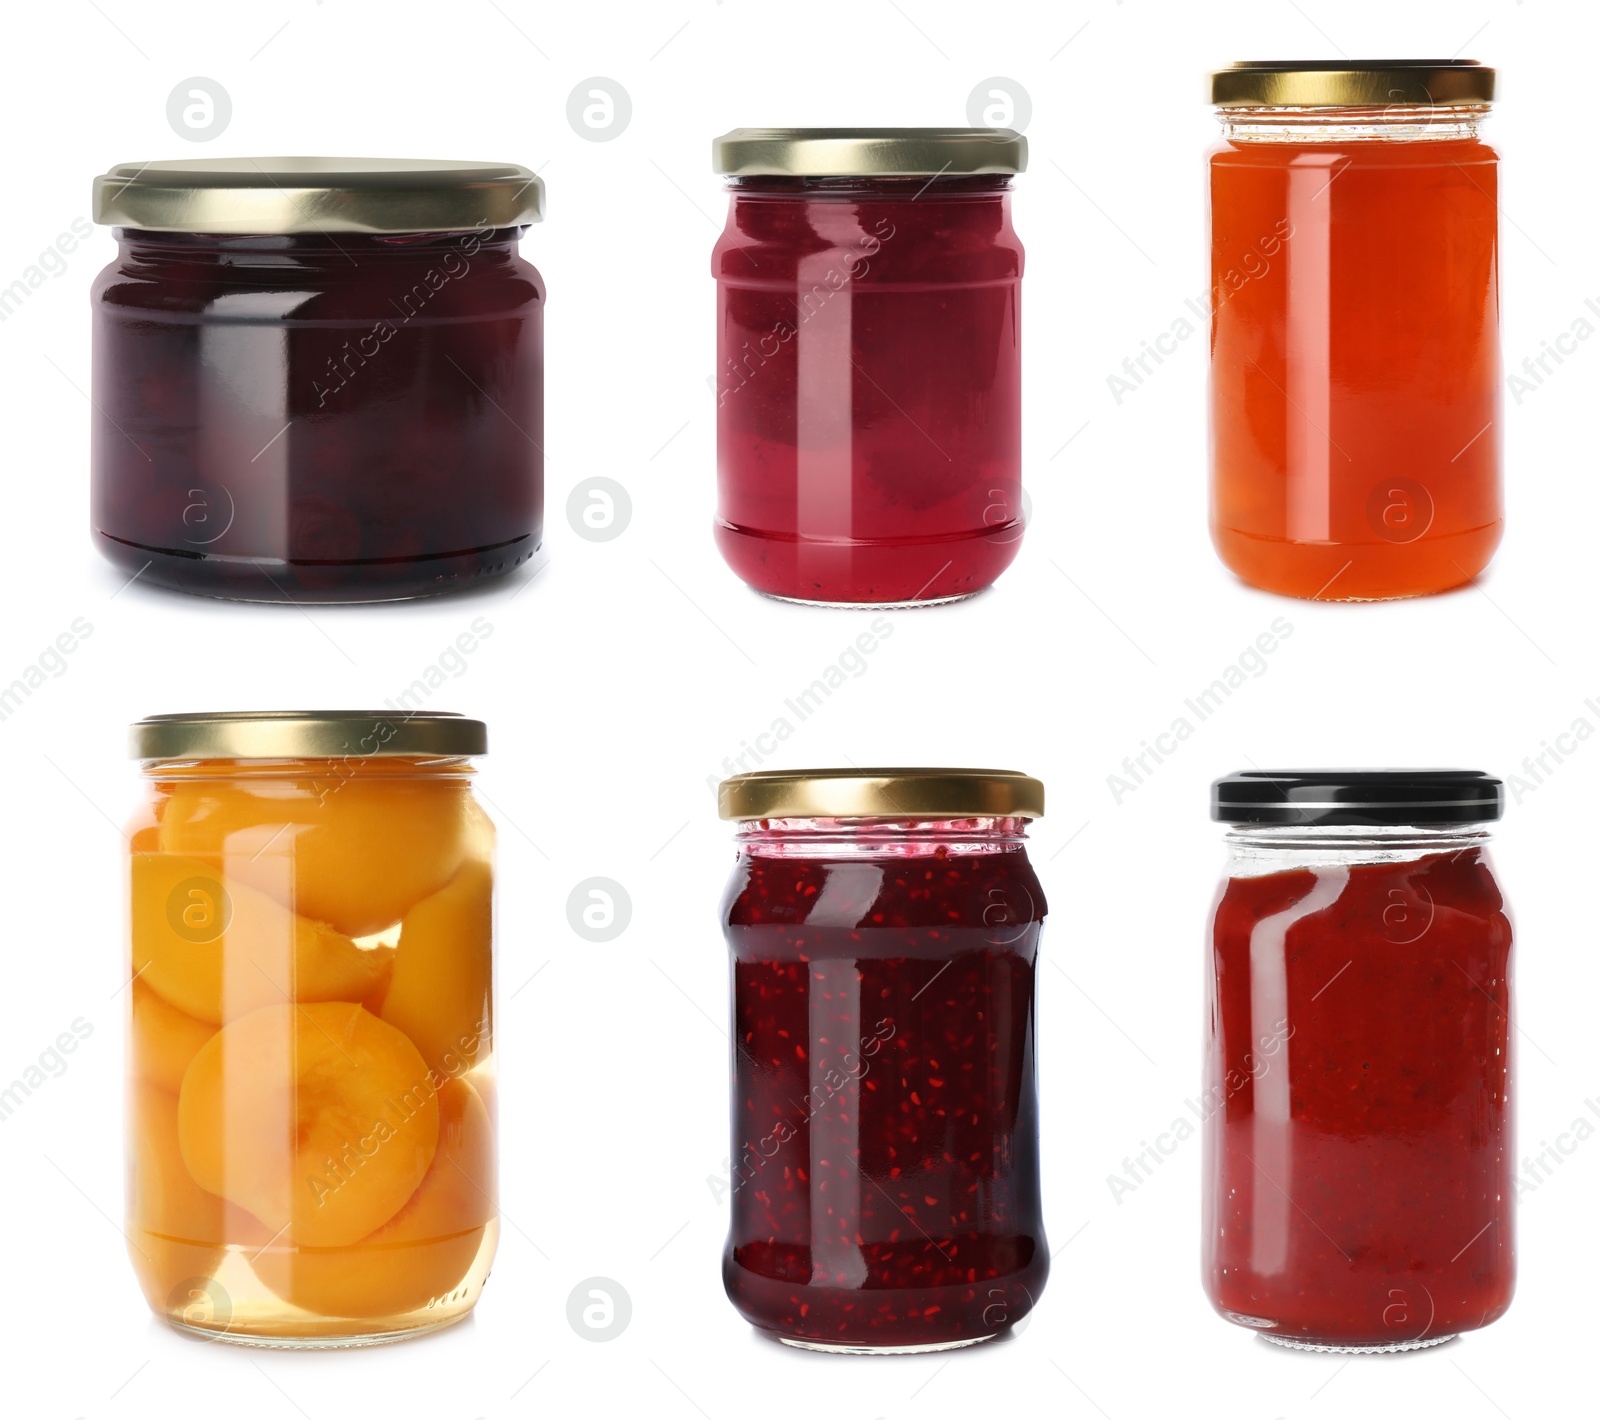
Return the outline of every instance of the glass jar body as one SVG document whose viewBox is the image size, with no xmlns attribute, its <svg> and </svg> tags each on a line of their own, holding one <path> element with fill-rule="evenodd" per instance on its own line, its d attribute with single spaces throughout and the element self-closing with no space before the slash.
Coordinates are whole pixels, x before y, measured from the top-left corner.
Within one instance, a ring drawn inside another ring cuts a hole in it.
<svg viewBox="0 0 1600 1420">
<path fill-rule="evenodd" d="M 1016 557 L 1024 525 L 1020 475 L 1020 287 L 1024 252 L 1011 226 L 1009 177 L 866 179 L 742 178 L 730 183 L 729 222 L 712 258 L 718 285 L 718 547 L 733 570 L 757 591 L 788 600 L 851 605 L 926 603 L 965 597 L 990 585 Z"/>
<path fill-rule="evenodd" d="M 493 826 L 472 797 L 467 761 L 360 758 L 147 763 L 147 800 L 130 825 L 130 938 L 127 1233 L 132 1262 L 152 1311 L 173 1324 L 220 1338 L 277 1346 L 349 1346 L 396 1339 L 457 1321 L 475 1306 L 497 1242 L 492 975 Z"/>
<path fill-rule="evenodd" d="M 1213 542 L 1223 562 L 1248 584 L 1281 594 L 1329 600 L 1374 600 L 1433 593 L 1468 582 L 1489 563 L 1502 533 L 1497 152 L 1478 138 L 1479 109 L 1395 108 L 1384 110 L 1281 109 L 1227 114 L 1224 141 L 1210 154 L 1211 304 L 1211 517 Z"/>
<path fill-rule="evenodd" d="M 520 228 L 446 234 L 230 237 L 117 229 L 119 255 L 94 284 L 93 536 L 102 554 L 140 580 L 188 592 L 262 601 L 369 601 L 431 594 L 511 571 L 540 546 L 543 507 L 543 282 L 515 250 Z"/>
<path fill-rule="evenodd" d="M 867 1352 L 936 1350 L 989 1339 L 1027 1315 L 1044 1286 L 1050 1261 L 1041 1216 L 1035 1042 L 1035 969 L 1046 902 L 1023 849 L 1021 820 L 973 820 L 894 824 L 798 818 L 748 826 L 722 911 L 731 956 L 734 1029 L 730 1233 L 722 1267 L 728 1296 L 747 1321 L 791 1344 L 818 1349 Z"/>
<path fill-rule="evenodd" d="M 1511 924 L 1481 835 L 1459 829 L 1236 829 L 1233 856 L 1213 914 L 1204 1109 L 1204 1281 L 1209 1298 L 1223 1317 L 1291 1346 L 1396 1351 L 1429 1345 L 1493 1322 L 1508 1308 L 1514 1285 L 1514 1123 L 1511 1065 Z"/>
</svg>

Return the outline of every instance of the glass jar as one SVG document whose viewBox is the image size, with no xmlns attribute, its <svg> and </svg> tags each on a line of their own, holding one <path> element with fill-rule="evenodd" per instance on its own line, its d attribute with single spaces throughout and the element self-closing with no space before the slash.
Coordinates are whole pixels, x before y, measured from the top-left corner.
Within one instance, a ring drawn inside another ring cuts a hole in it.
<svg viewBox="0 0 1600 1420">
<path fill-rule="evenodd" d="M 1485 824 L 1501 816 L 1502 782 L 1475 771 L 1248 772 L 1232 775 L 1213 786 L 1213 817 L 1230 824 L 1231 858 L 1213 916 L 1204 1110 L 1204 1281 L 1220 1315 L 1287 1347 L 1348 1352 L 1411 1350 L 1490 1324 L 1508 1309 L 1514 1286 L 1511 922 L 1487 854 Z"/>
<path fill-rule="evenodd" d="M 384 601 L 449 590 L 510 572 L 540 547 L 543 497 L 543 279 L 516 251 L 524 226 L 542 217 L 541 180 L 518 165 L 336 158 L 258 158 L 119 165 L 94 183 L 94 220 L 114 226 L 120 252 L 94 285 L 92 527 L 98 549 L 132 578 L 181 591 L 256 601 Z"/>
<path fill-rule="evenodd" d="M 718 546 L 731 568 L 755 590 L 786 600 L 835 605 L 893 606 L 958 600 L 989 586 L 1015 558 L 1024 526 L 1020 465 L 1020 287 L 1024 253 L 1010 223 L 1010 179 L 1026 167 L 1026 139 L 1006 129 L 739 129 L 714 141 L 712 161 L 730 189 L 728 225 L 712 256 L 718 287 Z"/>
<path fill-rule="evenodd" d="M 128 828 L 131 862 L 131 966 L 127 1118 L 129 1254 L 152 1311 L 175 1326 L 207 1336 L 268 1346 L 354 1346 L 393 1340 L 456 1322 L 475 1306 L 498 1241 L 492 988 L 493 825 L 472 797 L 472 758 L 486 749 L 483 723 L 440 713 L 391 718 L 381 712 L 159 715 L 132 727 L 148 795 Z"/>
<path fill-rule="evenodd" d="M 728 1296 L 748 1322 L 788 1344 L 815 1350 L 860 1353 L 936 1351 L 992 1339 L 1030 1312 L 1046 1280 L 1050 1260 L 1041 1216 L 1035 1037 L 1035 968 L 1046 903 L 1025 851 L 1024 827 L 1044 809 L 1040 782 L 1003 770 L 849 770 L 742 774 L 721 785 L 721 816 L 740 821 L 738 860 L 722 908 L 733 973 L 731 1224 L 722 1270 Z"/>
<path fill-rule="evenodd" d="M 1494 71 L 1470 61 L 1239 64 L 1212 77 L 1224 139 L 1210 154 L 1211 276 L 1211 520 L 1213 541 L 1223 562 L 1245 582 L 1268 591 L 1321 600 L 1378 600 L 1438 592 L 1470 581 L 1489 563 L 1502 534 L 1497 153 L 1477 136 L 1493 95 Z"/>
</svg>

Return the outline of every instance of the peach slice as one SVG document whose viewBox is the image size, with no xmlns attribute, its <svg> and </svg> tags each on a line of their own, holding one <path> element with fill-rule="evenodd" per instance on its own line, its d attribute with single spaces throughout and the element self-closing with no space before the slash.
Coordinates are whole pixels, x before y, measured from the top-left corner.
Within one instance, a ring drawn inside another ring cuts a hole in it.
<svg viewBox="0 0 1600 1420">
<path fill-rule="evenodd" d="M 251 1213 L 197 1186 L 181 1157 L 177 1097 L 150 1083 L 131 1083 L 127 1103 L 128 1163 L 127 1229 L 130 1255 L 138 1279 L 152 1311 L 185 1319 L 197 1312 L 226 1327 L 228 1317 L 217 1315 L 218 1294 L 205 1284 L 216 1268 L 227 1245 L 259 1250 L 271 1240 L 271 1234 Z"/>
<path fill-rule="evenodd" d="M 200 1048 L 215 1034 L 216 1026 L 199 1020 L 174 1007 L 141 980 L 135 979 L 132 984 L 132 1015 L 130 1031 L 130 1050 L 134 1077 L 176 1094 L 191 1061 Z"/>
<path fill-rule="evenodd" d="M 347 778 L 177 782 L 163 807 L 159 837 L 163 852 L 204 859 L 219 867 L 226 861 L 229 879 L 247 882 L 290 905 L 302 916 L 327 923 L 350 937 L 369 936 L 400 920 L 410 905 L 440 890 L 458 870 L 472 837 L 488 823 L 465 784 L 456 780 L 355 775 Z"/>
<path fill-rule="evenodd" d="M 324 924 L 289 913 L 279 902 L 195 859 L 165 855 L 135 854 L 132 860 L 132 921 L 133 967 L 140 980 L 177 1010 L 215 1026 L 271 1003 L 362 999 L 381 989 L 391 967 L 392 948 L 361 949 L 347 937 Z"/>
<path fill-rule="evenodd" d="M 304 1246 L 337 1247 L 362 1239 L 390 1220 L 409 1200 L 433 1163 L 439 1136 L 439 1099 L 426 1065 L 408 1038 L 350 1001 L 265 1006 L 226 1025 L 197 1053 L 185 1077 L 178 1112 L 182 1156 L 196 1182 L 254 1214 L 274 1232 Z"/>
<path fill-rule="evenodd" d="M 130 1258 L 150 1308 L 161 1314 L 185 1307 L 188 1293 L 199 1290 L 218 1264 L 224 1242 L 224 1199 L 199 1188 L 184 1165 L 179 1146 L 177 1097 L 149 1084 L 131 1084 L 127 1104 L 128 1168 L 127 1225 Z"/>
<path fill-rule="evenodd" d="M 411 1199 L 391 1221 L 360 1242 L 341 1248 L 270 1248 L 253 1259 L 252 1268 L 278 1296 L 320 1315 L 364 1318 L 403 1314 L 449 1294 L 465 1277 L 481 1247 L 486 1226 L 497 1211 L 494 1137 L 490 1114 L 472 1086 L 462 1079 L 447 1080 L 439 1090 L 440 1122 L 438 1150 L 432 1166 Z"/>
<path fill-rule="evenodd" d="M 448 1077 L 463 1074 L 489 1048 L 492 962 L 492 872 L 486 860 L 470 858 L 447 887 L 413 906 L 403 919 L 390 982 L 380 1015 L 408 1035 L 431 1067 Z"/>
</svg>

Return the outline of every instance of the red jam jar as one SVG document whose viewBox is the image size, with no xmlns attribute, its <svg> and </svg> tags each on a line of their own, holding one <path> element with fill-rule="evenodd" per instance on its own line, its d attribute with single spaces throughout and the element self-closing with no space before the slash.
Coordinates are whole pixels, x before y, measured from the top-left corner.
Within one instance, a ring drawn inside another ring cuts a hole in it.
<svg viewBox="0 0 1600 1420">
<path fill-rule="evenodd" d="M 1212 817 L 1230 824 L 1231 861 L 1214 910 L 1204 1110 L 1204 1284 L 1220 1315 L 1287 1347 L 1338 1352 L 1401 1351 L 1430 1346 L 1496 1321 L 1510 1305 L 1514 1284 L 1511 922 L 1487 853 L 1485 825 L 1502 814 L 1502 782 L 1476 771 L 1245 771 L 1216 782 Z"/>
<path fill-rule="evenodd" d="M 849 769 L 739 775 L 720 786 L 720 813 L 740 823 L 738 859 L 722 905 L 733 969 L 731 1230 L 723 1262 L 724 1287 L 750 1324 L 794 1347 L 861 1354 L 936 1351 L 991 1340 L 1027 1316 L 1045 1283 L 1050 1263 L 1041 1214 L 1035 1036 L 1036 963 L 1046 903 L 1024 847 L 1024 825 L 1044 811 L 1041 783 L 1008 770 Z"/>
<path fill-rule="evenodd" d="M 94 220 L 114 226 L 120 252 L 93 286 L 92 530 L 98 549 L 130 577 L 179 591 L 258 601 L 354 602 L 405 598 L 458 588 L 510 572 L 540 547 L 543 497 L 543 279 L 516 249 L 525 226 L 542 218 L 543 184 L 516 164 L 304 157 L 194 160 L 120 165 L 94 181 Z"/>
<path fill-rule="evenodd" d="M 1211 279 L 1211 520 L 1213 541 L 1223 562 L 1246 583 L 1275 593 L 1332 601 L 1380 600 L 1439 592 L 1469 582 L 1488 565 L 1502 535 L 1497 152 L 1478 136 L 1494 93 L 1495 70 L 1467 61 L 1332 61 L 1236 64 L 1211 78 L 1224 138 L 1210 153 Z"/>
<path fill-rule="evenodd" d="M 993 129 L 736 129 L 713 142 L 713 168 L 727 178 L 730 217 L 711 264 L 718 284 L 718 546 L 731 568 L 755 590 L 787 601 L 877 607 L 955 601 L 988 587 L 1014 559 L 1025 524 L 1020 477 L 1020 288 L 1024 253 L 1010 223 L 1010 181 L 1026 167 L 1026 140 L 1013 131 Z"/>
</svg>

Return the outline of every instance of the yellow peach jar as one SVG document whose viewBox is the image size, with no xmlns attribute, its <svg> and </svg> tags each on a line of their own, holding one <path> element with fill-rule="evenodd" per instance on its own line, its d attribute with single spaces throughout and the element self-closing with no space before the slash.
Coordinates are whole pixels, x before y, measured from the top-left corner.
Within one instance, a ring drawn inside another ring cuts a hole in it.
<svg viewBox="0 0 1600 1420">
<path fill-rule="evenodd" d="M 457 1321 L 476 1305 L 498 1237 L 492 1003 L 493 825 L 472 796 L 473 757 L 486 749 L 483 723 L 447 714 L 392 716 L 377 712 L 286 712 L 155 716 L 132 727 L 148 793 L 128 829 L 130 873 L 127 1234 L 133 1266 L 152 1311 L 177 1326 L 214 1337 L 267 1346 L 354 1346 L 398 1339 Z"/>
</svg>

